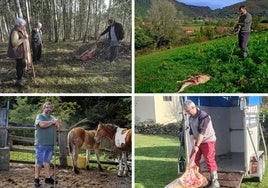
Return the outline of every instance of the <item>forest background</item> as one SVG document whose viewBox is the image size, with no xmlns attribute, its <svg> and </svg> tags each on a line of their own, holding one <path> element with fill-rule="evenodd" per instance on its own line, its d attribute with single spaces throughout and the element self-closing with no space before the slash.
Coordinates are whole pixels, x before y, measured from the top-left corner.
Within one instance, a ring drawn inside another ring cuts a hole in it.
<svg viewBox="0 0 268 188">
<path fill-rule="evenodd" d="M 5 93 L 131 93 L 131 43 L 132 29 L 131 0 L 93 0 L 89 1 L 85 0 L 2 0 L 0 3 L 0 59 L 1 66 L 0 73 L 2 75 L 0 79 L 0 92 Z M 41 60 L 35 64 L 34 71 L 30 70 L 25 73 L 24 77 L 25 87 L 21 88 L 14 87 L 16 75 L 15 68 L 15 61 L 6 57 L 8 43 L 10 32 L 17 17 L 23 17 L 27 22 L 26 28 L 29 36 L 37 20 L 42 23 L 43 42 L 43 47 Z M 86 51 L 92 49 L 95 44 L 98 37 L 108 26 L 107 22 L 110 17 L 124 26 L 125 37 L 121 44 L 118 60 L 114 65 L 107 61 L 110 53 L 108 35 L 102 37 L 93 56 L 87 61 L 80 61 L 75 58 L 79 56 Z"/>
</svg>

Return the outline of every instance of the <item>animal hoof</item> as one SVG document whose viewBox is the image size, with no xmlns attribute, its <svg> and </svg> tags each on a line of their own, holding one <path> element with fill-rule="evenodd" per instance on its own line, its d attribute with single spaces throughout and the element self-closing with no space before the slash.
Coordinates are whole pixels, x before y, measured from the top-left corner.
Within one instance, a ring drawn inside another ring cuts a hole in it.
<svg viewBox="0 0 268 188">
<path fill-rule="evenodd" d="M 89 166 L 87 164 L 86 169 L 86 170 L 90 170 Z"/>
</svg>

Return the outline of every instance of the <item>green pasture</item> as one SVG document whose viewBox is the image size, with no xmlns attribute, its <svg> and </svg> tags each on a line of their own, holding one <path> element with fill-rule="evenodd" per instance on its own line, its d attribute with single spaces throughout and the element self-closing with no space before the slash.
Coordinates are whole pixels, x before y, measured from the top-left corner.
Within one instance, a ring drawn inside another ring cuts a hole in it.
<svg viewBox="0 0 268 188">
<path fill-rule="evenodd" d="M 179 142 L 178 137 L 163 135 L 148 135 L 136 134 L 135 137 L 135 188 L 162 188 L 169 183 L 178 177 L 177 170 L 177 163 Z M 266 188 L 268 184 L 268 171 L 267 169 L 262 183 L 257 182 L 257 179 L 253 178 L 248 179 L 244 178 L 241 188 L 256 188 L 254 187 L 262 188 Z M 266 166 L 268 166 L 268 159 L 266 162 Z"/>
<path fill-rule="evenodd" d="M 178 91 L 182 84 L 176 82 L 179 80 L 184 80 L 192 76 L 200 74 L 206 74 L 211 76 L 211 78 L 207 83 L 187 88 L 184 92 L 189 93 L 268 93 L 268 47 L 268 31 L 258 33 L 255 33 L 251 35 L 249 43 L 249 54 L 247 59 L 243 61 L 240 57 L 240 50 L 237 43 L 237 36 L 231 36 L 210 41 L 166 50 L 159 51 L 146 55 L 137 56 L 135 59 L 135 93 L 175 93 Z"/>
</svg>

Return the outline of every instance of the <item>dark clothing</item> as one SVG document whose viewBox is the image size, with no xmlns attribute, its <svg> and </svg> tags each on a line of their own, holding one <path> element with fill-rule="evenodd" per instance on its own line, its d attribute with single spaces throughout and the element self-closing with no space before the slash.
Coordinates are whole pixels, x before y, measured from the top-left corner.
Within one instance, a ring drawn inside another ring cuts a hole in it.
<svg viewBox="0 0 268 188">
<path fill-rule="evenodd" d="M 32 32 L 32 41 L 33 57 L 33 61 L 36 62 L 38 60 L 40 60 L 42 52 L 42 32 L 40 30 L 38 31 L 35 29 L 33 29 Z"/>
<path fill-rule="evenodd" d="M 247 49 L 249 37 L 250 35 L 252 22 L 252 18 L 251 14 L 247 12 L 246 14 L 240 16 L 238 22 L 238 23 L 242 23 L 238 36 L 239 47 L 240 47 L 242 53 L 242 57 L 245 59 L 247 57 L 248 47 Z"/>
<path fill-rule="evenodd" d="M 247 12 L 246 14 L 240 16 L 239 19 L 238 23 L 242 23 L 243 24 L 240 30 L 240 32 L 247 32 L 247 33 L 251 31 L 252 19 L 252 18 L 251 14 Z"/>
<path fill-rule="evenodd" d="M 33 61 L 35 62 L 41 59 L 42 51 L 42 45 L 37 45 L 33 44 L 32 46 L 33 54 Z"/>
<path fill-rule="evenodd" d="M 102 32 L 100 36 L 101 36 L 109 32 L 109 39 L 111 43 L 110 46 L 110 54 L 109 61 L 111 62 L 116 60 L 118 55 L 118 50 L 120 46 L 120 42 L 118 42 L 124 38 L 124 31 L 122 25 L 120 23 L 114 22 L 114 24 L 109 26 L 106 30 Z"/>
<path fill-rule="evenodd" d="M 114 25 L 115 30 L 115 34 L 117 38 L 117 40 L 122 40 L 124 37 L 124 32 L 122 24 L 115 22 Z M 113 26 L 108 26 L 107 29 L 106 29 L 100 34 L 101 36 L 109 32 L 109 40 L 111 40 L 111 27 Z"/>
<path fill-rule="evenodd" d="M 24 72 L 24 68 L 26 67 L 26 63 L 24 58 L 20 59 L 16 59 L 16 66 L 17 80 L 21 80 L 23 76 Z"/>
<path fill-rule="evenodd" d="M 249 32 L 239 32 L 238 36 L 239 46 L 242 52 L 243 53 L 247 53 L 248 50 L 247 45 L 248 45 L 248 41 L 250 34 Z"/>
<path fill-rule="evenodd" d="M 110 54 L 109 61 L 111 62 L 116 60 L 118 55 L 118 50 L 119 46 L 110 46 Z"/>
<path fill-rule="evenodd" d="M 38 31 L 35 29 L 33 29 L 32 32 L 32 44 L 38 45 L 42 44 L 42 32 L 40 30 Z"/>
</svg>

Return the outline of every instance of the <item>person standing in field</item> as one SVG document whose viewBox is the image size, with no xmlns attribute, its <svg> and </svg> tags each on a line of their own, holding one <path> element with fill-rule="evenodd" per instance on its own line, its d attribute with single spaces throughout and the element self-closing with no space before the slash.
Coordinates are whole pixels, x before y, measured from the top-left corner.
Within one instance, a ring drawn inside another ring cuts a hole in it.
<svg viewBox="0 0 268 188">
<path fill-rule="evenodd" d="M 9 58 L 16 59 L 16 71 L 17 79 L 15 85 L 18 86 L 24 86 L 22 79 L 24 74 L 24 69 L 26 68 L 26 61 L 28 58 L 29 53 L 30 55 L 29 46 L 29 41 L 29 37 L 26 31 L 25 24 L 26 26 L 26 21 L 22 18 L 17 18 L 15 21 L 14 27 L 11 31 L 9 38 L 8 50 L 7 55 Z M 27 62 L 27 63 L 31 64 L 31 62 Z"/>
<path fill-rule="evenodd" d="M 36 159 L 35 164 L 35 176 L 34 183 L 35 187 L 39 187 L 41 186 L 39 177 L 42 165 L 44 165 L 45 175 L 45 182 L 46 184 L 55 185 L 53 184 L 58 182 L 51 177 L 50 172 L 50 162 L 52 158 L 54 152 L 54 148 L 56 135 L 56 130 L 60 131 L 61 130 L 61 126 L 59 121 L 52 114 L 51 116 L 52 110 L 52 104 L 49 102 L 45 102 L 43 105 L 43 113 L 37 115 L 34 126 L 35 126 L 35 144 L 34 142 L 35 148 Z"/>
<path fill-rule="evenodd" d="M 109 33 L 110 47 L 110 55 L 109 60 L 110 62 L 114 62 L 117 59 L 118 55 L 118 50 L 121 42 L 124 38 L 124 32 L 122 24 L 121 24 L 117 22 L 113 19 L 109 19 L 108 21 L 108 25 L 109 25 L 100 35 L 97 40 L 99 40 L 101 36 L 102 36 L 107 33 Z"/>
<path fill-rule="evenodd" d="M 42 30 L 41 32 L 42 24 L 39 22 L 38 21 L 35 25 L 35 27 L 32 31 L 31 44 L 32 44 L 33 56 L 33 62 L 37 63 L 37 61 L 39 61 L 41 57 L 42 53 L 42 47 L 43 43 L 42 38 Z"/>
<path fill-rule="evenodd" d="M 189 114 L 190 138 L 192 146 L 192 149 L 191 156 L 195 155 L 195 157 L 194 161 L 197 166 L 200 167 L 200 162 L 202 154 L 204 158 L 207 166 L 207 168 L 210 173 L 211 179 L 211 183 L 209 187 L 210 188 L 216 188 L 220 187 L 220 185 L 218 181 L 218 177 L 217 170 L 218 168 L 216 163 L 215 156 L 216 137 L 211 118 L 205 111 L 203 111 L 196 107 L 196 105 L 190 100 L 188 100 L 184 102 L 184 110 Z"/>
<path fill-rule="evenodd" d="M 241 15 L 239 18 L 238 22 L 235 29 L 239 31 L 238 36 L 239 47 L 240 47 L 242 55 L 242 58 L 245 59 L 247 58 L 248 50 L 248 42 L 251 30 L 252 20 L 252 16 L 247 10 L 245 6 L 240 6 L 239 9 L 239 11 Z"/>
</svg>

